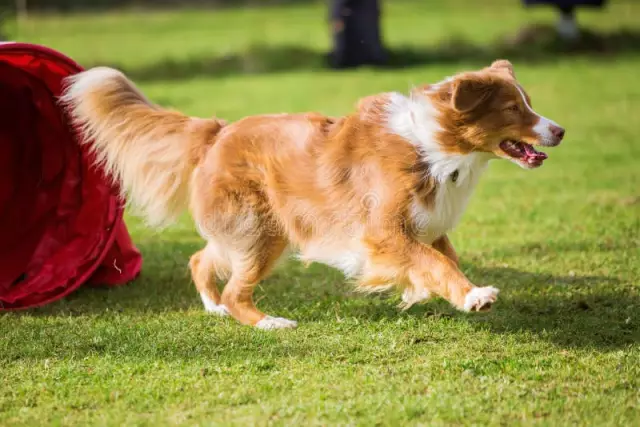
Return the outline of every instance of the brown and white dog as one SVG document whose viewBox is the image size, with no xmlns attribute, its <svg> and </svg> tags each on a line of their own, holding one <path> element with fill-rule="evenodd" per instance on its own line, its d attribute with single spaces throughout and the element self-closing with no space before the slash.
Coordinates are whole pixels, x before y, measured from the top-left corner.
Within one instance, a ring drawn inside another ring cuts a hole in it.
<svg viewBox="0 0 640 427">
<path fill-rule="evenodd" d="M 340 269 L 366 292 L 399 287 L 405 307 L 438 294 L 463 311 L 486 311 L 496 301 L 498 290 L 493 287 L 475 287 L 458 268 L 458 257 L 447 236 L 460 219 L 469 198 L 489 160 L 503 157 L 525 168 L 538 168 L 547 157 L 533 146 L 557 146 L 563 138 L 564 129 L 533 111 L 528 95 L 517 82 L 511 64 L 503 59 L 482 70 L 460 73 L 437 84 L 417 88 L 407 96 L 397 93 L 380 94 L 361 100 L 353 114 L 335 118 L 313 113 L 251 116 L 230 124 L 217 119 L 194 118 L 165 110 L 149 102 L 121 72 L 107 68 L 95 68 L 71 77 L 62 100 L 95 152 L 99 163 L 115 178 L 132 204 L 138 207 L 152 226 L 167 224 L 188 207 L 206 244 L 190 261 L 191 274 L 207 311 L 223 315 L 230 314 L 240 322 L 264 329 L 296 327 L 295 321 L 265 315 L 255 307 L 252 297 L 255 286 L 264 278 L 289 246 L 306 262 L 320 262 Z M 229 278 L 221 296 L 218 291 L 216 277 Z"/>
</svg>

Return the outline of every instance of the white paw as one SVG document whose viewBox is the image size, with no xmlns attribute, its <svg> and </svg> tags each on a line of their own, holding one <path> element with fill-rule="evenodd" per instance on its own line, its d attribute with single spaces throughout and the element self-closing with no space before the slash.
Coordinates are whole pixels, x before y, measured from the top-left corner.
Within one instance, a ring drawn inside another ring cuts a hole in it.
<svg viewBox="0 0 640 427">
<path fill-rule="evenodd" d="M 225 305 L 217 304 L 212 300 L 203 292 L 200 295 L 206 312 L 214 314 L 220 316 L 225 316 L 229 315 L 229 312 Z"/>
<path fill-rule="evenodd" d="M 406 307 L 410 307 L 412 305 L 421 301 L 427 300 L 431 298 L 431 292 L 424 288 L 416 290 L 417 289 L 408 288 L 404 290 L 401 298 L 403 302 Z"/>
<path fill-rule="evenodd" d="M 297 322 L 283 318 L 279 317 L 273 317 L 268 315 L 256 323 L 255 327 L 260 329 L 267 330 L 277 329 L 292 328 L 297 328 Z"/>
<path fill-rule="evenodd" d="M 486 311 L 490 309 L 492 304 L 496 301 L 499 290 L 493 287 L 475 287 L 467 295 L 465 299 L 464 310 L 467 311 Z"/>
</svg>

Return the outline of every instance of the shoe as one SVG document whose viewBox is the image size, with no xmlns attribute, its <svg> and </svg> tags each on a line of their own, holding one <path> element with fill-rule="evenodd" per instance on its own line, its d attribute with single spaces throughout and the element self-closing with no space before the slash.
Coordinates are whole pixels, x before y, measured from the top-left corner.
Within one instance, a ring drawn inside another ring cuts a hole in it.
<svg viewBox="0 0 640 427">
<path fill-rule="evenodd" d="M 565 15 L 561 15 L 560 19 L 557 24 L 556 29 L 558 34 L 563 40 L 568 41 L 575 41 L 580 38 L 580 31 L 575 19 L 573 15 L 569 16 Z"/>
</svg>

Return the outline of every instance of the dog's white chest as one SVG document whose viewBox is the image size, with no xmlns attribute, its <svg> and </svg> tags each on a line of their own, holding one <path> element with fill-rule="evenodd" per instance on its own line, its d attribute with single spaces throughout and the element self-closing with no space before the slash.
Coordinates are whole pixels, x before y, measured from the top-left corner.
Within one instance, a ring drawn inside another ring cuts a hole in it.
<svg viewBox="0 0 640 427">
<path fill-rule="evenodd" d="M 418 239 L 424 243 L 431 244 L 435 240 L 453 229 L 458 223 L 467 206 L 469 200 L 487 163 L 486 161 L 473 161 L 464 169 L 458 169 L 437 184 L 434 200 L 430 203 L 414 198 L 410 212 L 412 221 L 413 231 Z"/>
</svg>

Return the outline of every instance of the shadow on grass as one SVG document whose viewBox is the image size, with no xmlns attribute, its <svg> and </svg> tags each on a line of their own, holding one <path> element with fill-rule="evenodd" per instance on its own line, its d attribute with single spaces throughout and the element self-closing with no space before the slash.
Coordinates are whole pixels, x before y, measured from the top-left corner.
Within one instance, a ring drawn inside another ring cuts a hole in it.
<svg viewBox="0 0 640 427">
<path fill-rule="evenodd" d="M 601 34 L 585 30 L 580 42 L 566 42 L 558 38 L 553 27 L 538 25 L 534 25 L 523 29 L 517 36 L 506 37 L 489 45 L 479 45 L 468 40 L 452 39 L 431 47 L 419 48 L 398 48 L 391 51 L 388 64 L 382 68 L 397 69 L 436 63 L 473 63 L 483 66 L 498 58 L 508 58 L 515 61 L 532 62 L 554 61 L 561 57 L 572 56 L 576 57 L 587 56 L 608 58 L 636 53 L 640 52 L 640 30 L 619 30 L 615 32 Z M 96 65 L 109 65 L 122 70 L 135 81 L 181 80 L 205 76 L 225 77 L 230 75 L 253 74 L 262 74 L 306 70 L 311 71 L 326 68 L 326 54 L 304 47 L 291 45 L 277 46 L 256 45 L 243 52 L 211 57 L 195 57 L 184 60 L 166 59 L 152 64 L 139 67 L 128 67 L 117 63 L 105 64 L 86 64 L 90 67 Z"/>
<path fill-rule="evenodd" d="M 498 302 L 491 313 L 460 313 L 443 300 L 434 300 L 414 306 L 402 315 L 396 307 L 397 301 L 392 299 L 382 304 L 361 304 L 344 309 L 340 315 L 371 321 L 396 318 L 400 316 L 450 318 L 469 322 L 474 327 L 500 334 L 529 333 L 538 338 L 563 347 L 579 347 L 603 349 L 621 348 L 640 342 L 640 325 L 636 319 L 636 314 L 640 309 L 640 296 L 615 278 L 602 276 L 581 276 L 572 274 L 564 276 L 526 272 L 506 267 L 481 268 L 469 266 L 465 270 L 469 276 L 480 283 L 490 283 L 503 290 Z M 316 320 L 324 318 L 320 315 Z"/>
<path fill-rule="evenodd" d="M 469 316 L 469 321 L 475 326 L 486 328 L 495 333 L 514 333 L 525 332 L 563 347 L 591 347 L 601 349 L 619 348 L 640 342 L 640 326 L 634 318 L 640 307 L 640 295 L 615 278 L 603 276 L 582 276 L 574 275 L 558 276 L 525 272 L 509 268 L 469 268 L 471 277 L 481 278 L 483 283 L 494 283 L 503 288 L 503 292 L 494 312 L 487 316 Z"/>
<path fill-rule="evenodd" d="M 469 323 L 472 327 L 501 334 L 529 333 L 537 339 L 548 341 L 560 346 L 605 349 L 621 348 L 640 342 L 640 324 L 637 320 L 637 314 L 640 310 L 640 296 L 631 287 L 615 278 L 603 276 L 557 275 L 527 272 L 507 267 L 480 267 L 465 264 L 464 270 L 476 283 L 491 284 L 502 289 L 498 303 L 490 313 L 470 314 L 458 312 L 445 301 L 437 300 L 414 306 L 406 312 L 401 312 L 397 306 L 399 299 L 385 295 L 362 296 L 352 294 L 351 288 L 337 271 L 318 265 L 306 270 L 298 262 L 291 262 L 283 269 L 276 270 L 257 292 L 258 305 L 268 312 L 295 317 L 303 326 L 310 321 L 331 322 L 340 317 L 369 322 L 392 320 L 405 316 L 416 318 L 450 318 Z M 187 262 L 190 255 L 202 247 L 199 241 L 172 241 L 168 250 L 161 241 L 140 242 L 139 246 L 145 256 L 145 266 L 141 277 L 133 283 L 116 288 L 84 287 L 61 301 L 39 308 L 11 314 L 17 316 L 59 317 L 98 316 L 108 320 L 111 316 L 122 314 L 134 318 L 148 316 L 151 320 L 163 313 L 180 313 L 190 311 L 201 313 L 201 304 L 190 278 Z"/>
</svg>

